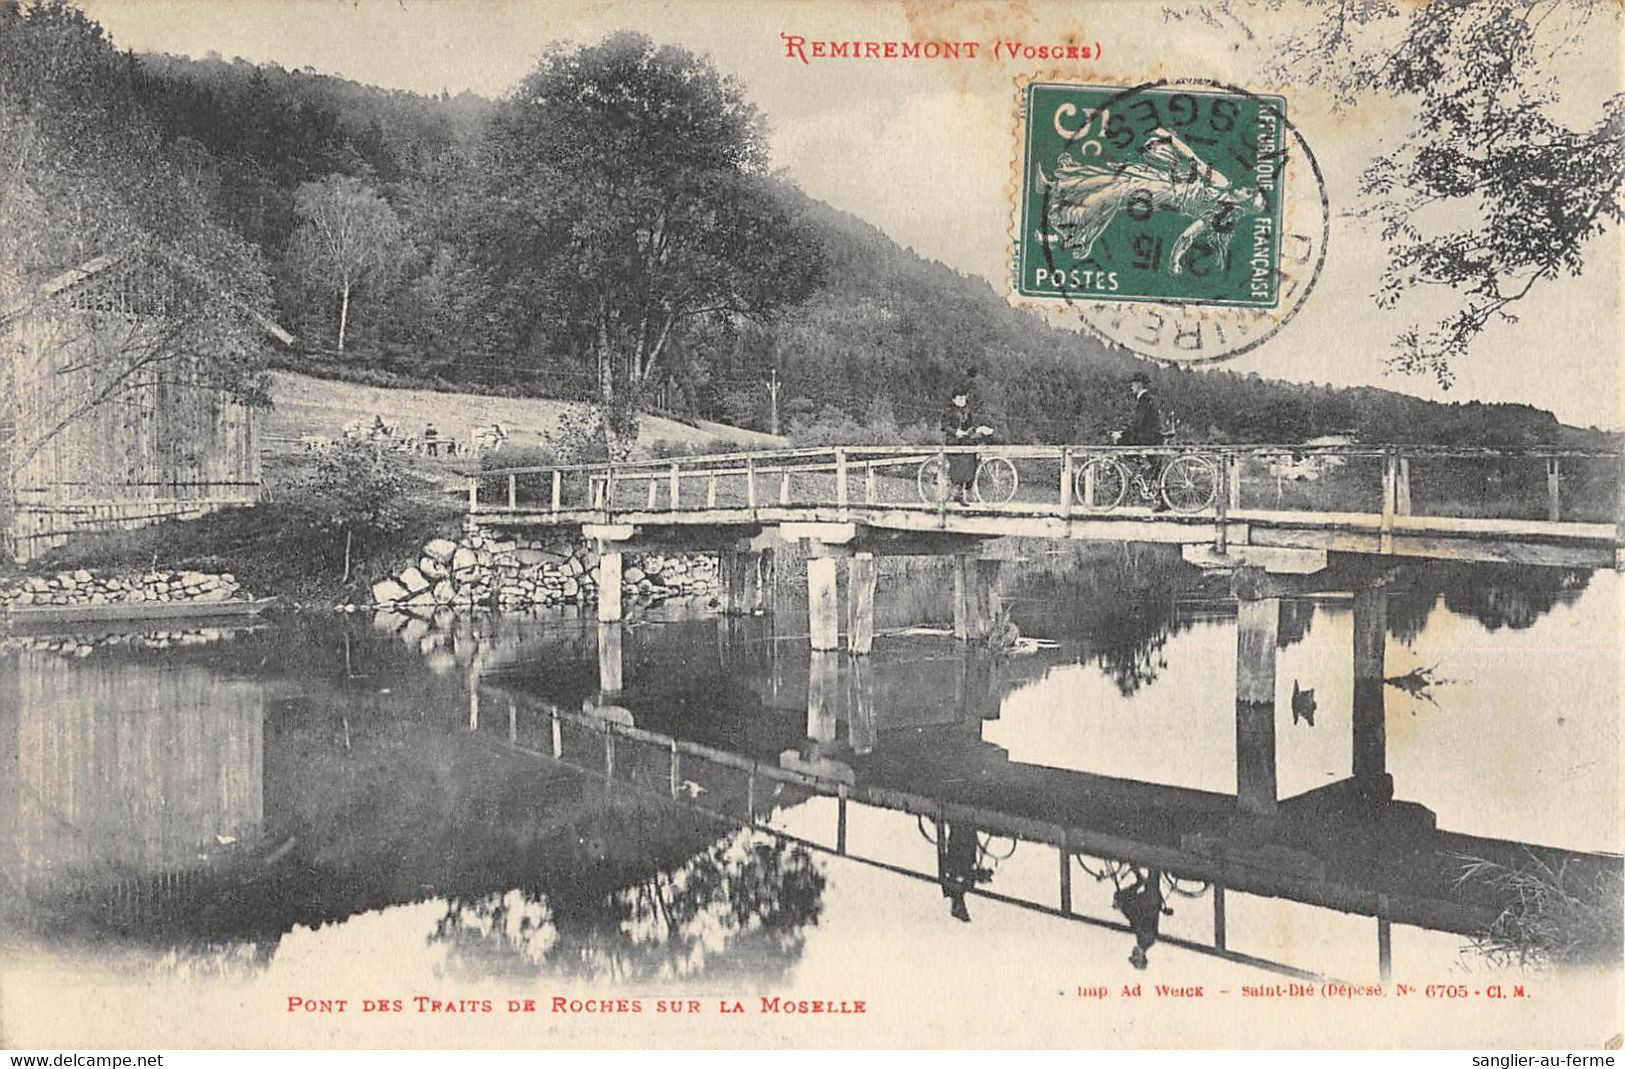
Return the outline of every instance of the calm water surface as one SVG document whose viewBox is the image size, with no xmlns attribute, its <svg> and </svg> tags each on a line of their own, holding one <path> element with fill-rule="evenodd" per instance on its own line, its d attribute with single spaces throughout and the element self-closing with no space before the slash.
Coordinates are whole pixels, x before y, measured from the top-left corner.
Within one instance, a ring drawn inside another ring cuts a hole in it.
<svg viewBox="0 0 1625 1069">
<path fill-rule="evenodd" d="M 676 991 L 849 990 L 853 948 L 906 982 L 971 973 L 1014 991 L 1187 975 L 1253 983 L 1277 968 L 1362 981 L 1379 976 L 1378 921 L 1292 888 L 1363 886 L 1359 863 L 1314 860 L 1315 823 L 1288 847 L 1236 847 L 1235 605 L 1159 555 L 1126 556 L 1042 559 L 1011 566 L 1005 592 L 1021 634 L 1049 641 L 1010 653 L 966 648 L 936 630 L 949 620 L 944 573 L 925 569 L 882 581 L 880 636 L 868 660 L 808 653 L 804 613 L 787 597 L 774 617 L 720 620 L 698 605 L 664 605 L 612 630 L 569 614 L 426 620 L 311 617 L 249 626 L 5 638 L 0 661 L 0 859 L 8 889 L 0 917 L 14 976 L 117 976 L 142 981 L 278 987 L 317 974 L 335 990 L 500 982 L 540 993 L 680 984 Z M 1545 571 L 1429 574 L 1395 588 L 1388 607 L 1387 675 L 1426 670 L 1435 683 L 1420 693 L 1385 687 L 1386 763 L 1404 819 L 1358 827 L 1422 844 L 1508 842 L 1579 854 L 1619 850 L 1617 575 Z M 1284 801 L 1346 780 L 1352 763 L 1352 602 L 1333 596 L 1284 602 L 1279 637 L 1275 742 L 1278 794 Z M 1439 979 L 1496 968 L 1461 934 L 1396 921 L 1389 936 L 1394 976 Z M 1242 881 L 1223 890 L 1150 862 L 1225 839 Z M 1166 906 L 1143 974 L 1128 960 L 1138 931 L 1116 892 L 1150 880 Z M 1055 834 L 1086 833 L 1062 890 Z"/>
</svg>

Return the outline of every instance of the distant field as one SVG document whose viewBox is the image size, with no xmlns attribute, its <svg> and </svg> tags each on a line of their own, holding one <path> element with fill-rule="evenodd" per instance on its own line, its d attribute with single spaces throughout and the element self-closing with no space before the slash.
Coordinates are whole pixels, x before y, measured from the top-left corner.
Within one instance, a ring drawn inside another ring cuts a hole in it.
<svg viewBox="0 0 1625 1069">
<path fill-rule="evenodd" d="M 460 447 L 469 441 L 474 428 L 499 423 L 507 428 L 512 446 L 540 445 L 554 432 L 573 403 L 553 400 L 505 398 L 414 389 L 389 389 L 276 371 L 272 387 L 273 407 L 261 424 L 264 443 L 275 453 L 295 452 L 302 436 L 340 437 L 345 426 L 360 421 L 369 425 L 376 416 L 382 416 L 386 423 L 398 425 L 402 433 L 419 437 L 427 424 L 433 422 L 441 439 L 455 439 Z M 640 447 L 661 439 L 682 444 L 715 443 L 721 448 L 730 443 L 749 442 L 764 447 L 787 444 L 786 439 L 721 424 L 700 421 L 694 426 L 661 417 L 645 416 L 640 420 Z"/>
</svg>

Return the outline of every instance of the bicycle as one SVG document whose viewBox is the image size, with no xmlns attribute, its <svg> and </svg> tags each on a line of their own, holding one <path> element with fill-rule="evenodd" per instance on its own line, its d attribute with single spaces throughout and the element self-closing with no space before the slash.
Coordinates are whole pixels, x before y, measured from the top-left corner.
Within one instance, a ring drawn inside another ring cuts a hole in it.
<svg viewBox="0 0 1625 1069">
<path fill-rule="evenodd" d="M 1090 866 L 1088 855 L 1079 852 L 1072 855 L 1074 861 L 1097 882 L 1111 881 L 1114 889 L 1121 889 L 1125 879 L 1136 876 L 1136 867 L 1129 862 L 1115 859 L 1099 858 L 1100 866 L 1098 870 Z M 1188 899 L 1199 899 L 1207 895 L 1212 887 L 1211 882 L 1185 878 L 1164 871 L 1160 873 L 1159 888 L 1164 901 L 1175 896 Z"/>
<path fill-rule="evenodd" d="M 978 502 L 986 504 L 1002 504 L 1012 500 L 1019 485 L 1019 477 L 1013 463 L 1004 457 L 991 456 L 979 459 L 972 485 L 972 489 Z M 921 500 L 930 504 L 942 504 L 946 499 L 943 495 L 945 490 L 951 491 L 951 482 L 942 470 L 943 458 L 939 455 L 926 459 L 920 466 L 917 477 L 918 490 Z"/>
<path fill-rule="evenodd" d="M 1094 456 L 1078 469 L 1074 476 L 1077 499 L 1085 508 L 1108 511 L 1122 505 L 1131 484 L 1135 485 L 1142 500 L 1154 502 L 1159 498 L 1176 512 L 1195 513 L 1212 506 L 1217 496 L 1219 470 L 1214 460 L 1197 453 L 1184 453 L 1170 459 L 1154 482 L 1148 478 L 1145 470 L 1111 455 Z"/>
</svg>

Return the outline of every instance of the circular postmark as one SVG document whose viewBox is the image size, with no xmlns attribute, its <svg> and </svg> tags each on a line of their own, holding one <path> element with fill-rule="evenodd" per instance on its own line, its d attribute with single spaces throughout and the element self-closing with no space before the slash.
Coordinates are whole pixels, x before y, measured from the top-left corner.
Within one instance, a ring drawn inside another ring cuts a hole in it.
<svg viewBox="0 0 1625 1069">
<path fill-rule="evenodd" d="M 1160 361 L 1191 365 L 1228 359 L 1261 346 L 1290 321 L 1312 292 L 1325 262 L 1331 217 L 1323 177 L 1308 143 L 1286 117 L 1286 101 L 1208 79 L 1165 79 L 1128 87 L 1035 82 L 1024 87 L 1024 132 L 1014 290 L 1020 298 L 1065 300 L 1088 330 L 1112 344 Z"/>
</svg>

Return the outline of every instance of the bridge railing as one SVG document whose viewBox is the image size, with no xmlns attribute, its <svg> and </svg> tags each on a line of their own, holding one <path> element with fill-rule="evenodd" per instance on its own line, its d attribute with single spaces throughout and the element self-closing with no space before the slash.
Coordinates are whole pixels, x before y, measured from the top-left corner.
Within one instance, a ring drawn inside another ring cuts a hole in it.
<svg viewBox="0 0 1625 1069">
<path fill-rule="evenodd" d="M 555 513 L 562 518 L 635 512 L 674 512 L 800 507 L 837 509 L 945 509 L 953 498 L 959 468 L 978 471 L 972 504 L 994 511 L 1069 515 L 1105 512 L 1114 505 L 1094 482 L 1117 459 L 1149 482 L 1181 456 L 1179 471 L 1213 479 L 1211 501 L 1192 511 L 1211 516 L 1254 510 L 1373 514 L 1389 517 L 1431 515 L 1516 520 L 1618 522 L 1620 514 L 1620 454 L 1557 449 L 1516 450 L 1418 446 L 1277 444 L 1151 447 L 981 444 L 965 446 L 846 446 L 798 448 L 587 464 L 498 468 L 469 475 L 467 489 L 470 512 Z M 1142 503 L 1126 494 L 1120 509 Z M 1155 469 L 1143 458 L 1160 458 Z"/>
</svg>

